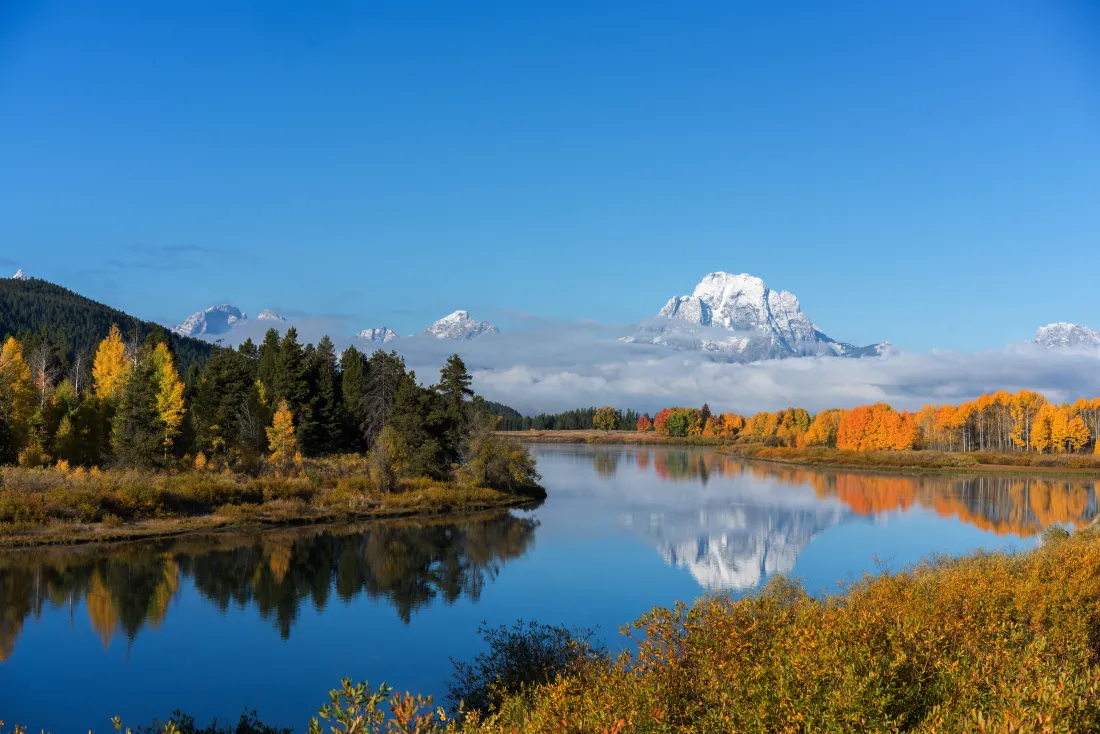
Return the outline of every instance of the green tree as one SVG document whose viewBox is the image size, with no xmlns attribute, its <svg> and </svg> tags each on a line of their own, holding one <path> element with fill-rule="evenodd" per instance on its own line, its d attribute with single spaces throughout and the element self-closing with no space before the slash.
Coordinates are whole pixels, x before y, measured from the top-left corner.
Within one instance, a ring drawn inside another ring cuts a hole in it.
<svg viewBox="0 0 1100 734">
<path fill-rule="evenodd" d="M 445 365 L 440 372 L 440 379 L 437 389 L 443 398 L 445 408 L 452 421 L 460 427 L 468 421 L 468 401 L 475 394 L 471 388 L 472 380 L 462 359 L 457 354 L 453 354 L 447 360 Z"/>
<path fill-rule="evenodd" d="M 121 390 L 118 406 L 112 422 L 112 447 L 116 460 L 123 466 L 137 468 L 149 468 L 156 464 L 163 445 L 163 426 L 157 406 L 157 395 L 159 387 L 154 363 L 148 354 L 143 354 L 129 372 L 129 376 Z"/>
<path fill-rule="evenodd" d="M 307 453 L 312 453 L 317 445 L 317 425 L 314 413 L 314 397 L 310 385 L 309 364 L 305 351 L 297 340 L 297 330 L 289 326 L 280 344 L 274 380 L 273 401 L 286 400 L 291 411 L 295 417 L 299 444 L 305 448 Z"/>
<path fill-rule="evenodd" d="M 345 419 L 345 442 L 348 447 L 362 452 L 366 447 L 362 429 L 365 419 L 365 401 L 368 389 L 368 372 L 366 356 L 353 346 L 349 346 L 340 356 L 341 378 L 341 393 Z"/>
<path fill-rule="evenodd" d="M 367 387 L 363 402 L 363 422 L 361 426 L 366 444 L 370 446 L 381 431 L 391 418 L 398 389 L 407 377 L 404 359 L 394 351 L 388 353 L 377 349 L 368 360 L 367 379 Z"/>
<path fill-rule="evenodd" d="M 275 394 L 277 373 L 280 349 L 280 335 L 277 329 L 271 327 L 265 334 L 264 340 L 258 350 L 257 367 L 257 376 L 262 382 L 267 394 L 271 399 Z"/>
<path fill-rule="evenodd" d="M 328 454 L 337 452 L 342 448 L 345 423 L 343 413 L 343 405 L 340 393 L 340 375 L 332 340 L 326 334 L 318 343 L 311 357 L 310 372 L 313 385 L 313 414 L 316 424 L 316 428 L 311 437 L 312 445 L 302 447 L 307 454 Z"/>
</svg>

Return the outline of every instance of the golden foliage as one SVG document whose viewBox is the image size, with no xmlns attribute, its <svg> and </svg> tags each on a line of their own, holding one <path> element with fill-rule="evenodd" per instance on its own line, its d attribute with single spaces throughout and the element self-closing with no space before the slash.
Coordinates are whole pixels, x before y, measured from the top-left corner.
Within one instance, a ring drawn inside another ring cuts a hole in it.
<svg viewBox="0 0 1100 734">
<path fill-rule="evenodd" d="M 93 363 L 92 374 L 96 394 L 102 399 L 111 400 L 119 397 L 125 385 L 132 367 L 131 363 L 126 354 L 126 349 L 121 332 L 117 325 L 112 325 L 109 335 L 98 346 Z"/>
<path fill-rule="evenodd" d="M 286 400 L 282 399 L 279 403 L 273 419 L 272 426 L 265 429 L 271 453 L 271 460 L 278 465 L 288 464 L 295 459 L 296 447 L 295 429 L 293 423 L 293 418 Z"/>
<path fill-rule="evenodd" d="M 166 451 L 171 446 L 179 432 L 185 412 L 184 399 L 184 385 L 174 365 L 172 356 L 165 344 L 160 342 L 155 348 L 152 355 L 154 367 L 154 376 L 158 386 L 156 398 L 157 410 L 164 427 L 164 437 L 163 441 Z"/>
</svg>

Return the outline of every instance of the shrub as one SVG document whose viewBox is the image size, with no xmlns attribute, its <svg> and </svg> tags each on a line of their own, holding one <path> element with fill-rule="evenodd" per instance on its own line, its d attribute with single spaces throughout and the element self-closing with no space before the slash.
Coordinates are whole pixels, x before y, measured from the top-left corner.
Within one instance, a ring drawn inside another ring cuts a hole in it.
<svg viewBox="0 0 1100 734">
<path fill-rule="evenodd" d="M 608 656 L 606 648 L 593 642 L 594 630 L 518 622 L 510 627 L 504 625 L 493 629 L 482 627 L 478 631 L 490 649 L 478 655 L 472 663 L 451 661 L 455 669 L 451 680 L 448 684 L 449 698 L 455 706 L 484 714 L 498 707 L 508 697 L 521 694 L 536 685 L 552 682 L 559 675 L 578 674 L 585 664 L 597 661 L 606 662 Z"/>
</svg>

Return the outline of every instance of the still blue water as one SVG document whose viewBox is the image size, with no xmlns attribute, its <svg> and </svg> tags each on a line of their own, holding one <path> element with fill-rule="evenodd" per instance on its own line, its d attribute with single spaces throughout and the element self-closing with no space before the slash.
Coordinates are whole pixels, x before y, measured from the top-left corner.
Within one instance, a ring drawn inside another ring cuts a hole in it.
<svg viewBox="0 0 1100 734">
<path fill-rule="evenodd" d="M 931 553 L 1032 547 L 1044 526 L 1086 524 L 1098 511 L 1094 481 L 1006 476 L 959 478 L 806 470 L 740 462 L 704 449 L 535 445 L 549 499 L 538 508 L 439 522 L 404 522 L 335 528 L 207 535 L 105 548 L 48 549 L 0 554 L 0 719 L 58 733 L 110 730 L 109 717 L 120 714 L 129 725 L 144 724 L 182 708 L 204 724 L 214 717 L 234 720 L 245 707 L 257 709 L 263 720 L 301 730 L 342 676 L 443 696 L 453 659 L 468 659 L 481 650 L 477 627 L 525 620 L 595 627 L 610 645 L 620 644 L 617 629 L 653 606 L 694 599 L 712 589 L 748 594 L 775 573 L 798 577 L 815 593 L 880 567 L 899 568 Z"/>
</svg>

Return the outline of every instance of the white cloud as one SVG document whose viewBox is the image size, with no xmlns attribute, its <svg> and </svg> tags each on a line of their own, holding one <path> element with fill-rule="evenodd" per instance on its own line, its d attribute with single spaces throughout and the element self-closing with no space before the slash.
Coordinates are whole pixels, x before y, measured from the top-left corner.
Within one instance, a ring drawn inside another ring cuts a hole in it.
<svg viewBox="0 0 1100 734">
<path fill-rule="evenodd" d="M 713 409 L 748 413 L 800 405 L 812 411 L 884 401 L 898 408 L 915 409 L 926 403 L 960 402 L 989 391 L 1034 389 L 1056 402 L 1100 394 L 1100 352 L 1083 350 L 1050 350 L 1031 344 L 1013 344 L 1001 350 L 974 352 L 895 353 L 887 357 L 855 359 L 816 357 L 765 361 L 742 365 L 716 361 L 704 355 L 616 341 L 623 328 L 592 323 L 560 324 L 541 322 L 527 329 L 458 342 L 420 336 L 404 338 L 385 345 L 402 353 L 423 382 L 433 382 L 448 354 L 459 352 L 471 370 L 476 392 L 529 414 L 603 404 L 653 411 L 675 404 L 698 405 L 707 401 Z M 321 319 L 296 323 L 302 341 L 314 341 L 333 325 Z M 356 340 L 345 337 L 334 339 L 339 350 Z M 372 352 L 375 345 L 356 344 Z"/>
</svg>

